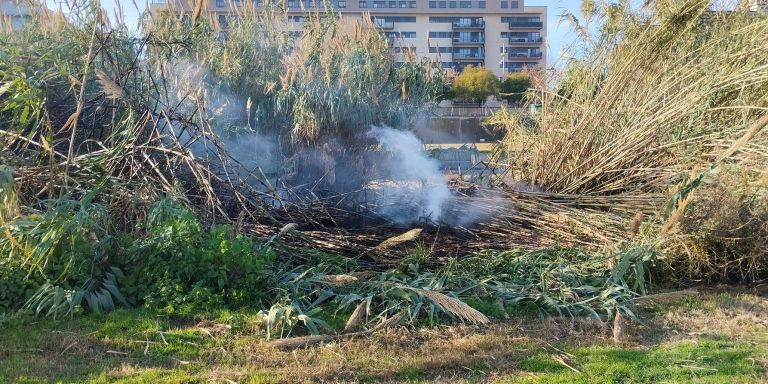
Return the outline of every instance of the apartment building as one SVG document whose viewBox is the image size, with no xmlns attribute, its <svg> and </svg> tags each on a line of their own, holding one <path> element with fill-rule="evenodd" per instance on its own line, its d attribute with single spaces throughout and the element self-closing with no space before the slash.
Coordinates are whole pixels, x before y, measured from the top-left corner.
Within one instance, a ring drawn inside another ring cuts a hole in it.
<svg viewBox="0 0 768 384">
<path fill-rule="evenodd" d="M 342 18 L 357 19 L 369 16 L 376 26 L 390 39 L 395 57 L 403 61 L 409 52 L 430 58 L 435 65 L 450 70 L 460 71 L 468 65 L 487 67 L 501 77 L 524 68 L 544 68 L 546 61 L 545 51 L 547 6 L 525 6 L 522 0 L 331 0 L 332 7 L 341 14 Z M 290 28 L 298 33 L 305 13 L 323 6 L 322 0 L 284 0 L 284 5 L 287 9 Z M 232 6 L 242 6 L 242 1 L 254 1 L 257 7 L 262 6 L 262 0 L 209 0 L 208 9 L 224 21 L 230 14 Z M 168 0 L 152 0 L 151 8 L 152 12 L 166 8 Z M 189 4 L 174 4 L 176 9 L 189 9 Z"/>
<path fill-rule="evenodd" d="M 8 31 L 19 30 L 31 16 L 33 10 L 28 2 L 20 0 L 0 0 L 0 31 Z"/>
</svg>

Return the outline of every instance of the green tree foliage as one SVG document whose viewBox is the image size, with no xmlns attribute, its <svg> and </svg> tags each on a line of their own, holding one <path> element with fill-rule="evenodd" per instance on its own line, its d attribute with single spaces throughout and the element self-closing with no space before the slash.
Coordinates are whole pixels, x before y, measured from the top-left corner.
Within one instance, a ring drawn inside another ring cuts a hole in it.
<svg viewBox="0 0 768 384">
<path fill-rule="evenodd" d="M 531 79 L 529 74 L 513 73 L 507 76 L 501 85 L 501 97 L 510 102 L 521 102 L 525 93 L 531 86 Z"/>
<path fill-rule="evenodd" d="M 493 72 L 486 68 L 470 66 L 463 70 L 461 74 L 455 78 L 453 87 L 456 97 L 461 98 L 475 100 L 482 102 L 488 97 L 499 93 L 500 85 L 500 81 Z"/>
</svg>

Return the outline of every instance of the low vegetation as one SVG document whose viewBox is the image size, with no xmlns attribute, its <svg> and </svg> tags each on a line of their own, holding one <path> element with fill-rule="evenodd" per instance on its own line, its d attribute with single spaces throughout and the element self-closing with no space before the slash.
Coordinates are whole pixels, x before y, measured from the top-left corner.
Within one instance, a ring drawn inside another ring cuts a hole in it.
<svg viewBox="0 0 768 384">
<path fill-rule="evenodd" d="M 68 320 L 5 321 L 0 331 L 0 379 L 30 383 L 43 382 L 132 383 L 233 381 L 241 383 L 262 382 L 298 382 L 327 380 L 355 382 L 497 382 L 501 383 L 688 382 L 719 383 L 723 382 L 760 383 L 766 380 L 765 360 L 768 356 L 765 316 L 768 305 L 763 297 L 745 293 L 710 292 L 703 295 L 661 302 L 643 312 L 645 320 L 641 326 L 629 328 L 626 342 L 616 346 L 610 339 L 606 327 L 598 322 L 551 318 L 543 321 L 524 309 L 508 307 L 515 320 L 505 321 L 499 317 L 496 325 L 484 328 L 444 325 L 431 329 L 396 328 L 362 339 L 338 339 L 321 346 L 295 350 L 281 350 L 262 340 L 258 315 L 248 311 L 223 311 L 191 321 L 184 321 L 149 311 L 119 310 L 108 315 L 93 314 Z M 500 316 L 499 311 L 486 311 L 489 316 Z"/>
</svg>

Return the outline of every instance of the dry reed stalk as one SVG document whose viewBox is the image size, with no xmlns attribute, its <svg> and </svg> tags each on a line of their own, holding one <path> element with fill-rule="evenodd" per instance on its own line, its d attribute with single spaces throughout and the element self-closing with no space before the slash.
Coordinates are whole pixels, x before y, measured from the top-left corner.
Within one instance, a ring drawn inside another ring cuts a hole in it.
<svg viewBox="0 0 768 384">
<path fill-rule="evenodd" d="M 418 237 L 422 233 L 423 229 L 419 228 L 415 228 L 408 231 L 397 236 L 391 237 L 385 240 L 375 247 L 374 250 L 380 252 L 384 251 L 401 244 L 407 242 L 412 241 Z"/>
<path fill-rule="evenodd" d="M 474 324 L 488 324 L 490 321 L 485 315 L 471 307 L 465 303 L 457 299 L 435 291 L 417 289 L 414 291 L 427 298 L 435 304 L 443 308 L 447 312 L 455 316 L 461 320 Z"/>
<path fill-rule="evenodd" d="M 624 340 L 625 336 L 625 332 L 626 322 L 618 309 L 616 313 L 614 318 L 612 330 L 614 343 L 620 343 Z"/>
<path fill-rule="evenodd" d="M 344 332 L 350 332 L 354 330 L 358 325 L 365 315 L 367 306 L 367 301 L 363 299 L 358 305 L 350 316 L 346 323 L 344 328 Z"/>
</svg>

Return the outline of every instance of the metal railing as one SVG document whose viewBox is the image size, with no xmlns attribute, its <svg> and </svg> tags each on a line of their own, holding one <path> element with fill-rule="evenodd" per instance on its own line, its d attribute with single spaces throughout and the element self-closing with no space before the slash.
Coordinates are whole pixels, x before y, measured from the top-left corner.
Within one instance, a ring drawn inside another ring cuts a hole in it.
<svg viewBox="0 0 768 384">
<path fill-rule="evenodd" d="M 509 55 L 510 58 L 534 58 L 538 59 L 543 57 L 543 53 L 541 52 L 510 52 Z"/>
<path fill-rule="evenodd" d="M 543 42 L 543 38 L 540 37 L 538 38 L 514 37 L 509 37 L 509 44 L 522 43 L 526 44 L 531 43 L 539 43 Z"/>
<path fill-rule="evenodd" d="M 394 29 L 394 22 L 390 21 L 386 21 L 379 19 L 375 19 L 373 22 L 374 25 L 382 29 Z"/>
<path fill-rule="evenodd" d="M 464 44 L 484 44 L 484 38 L 453 38 L 453 43 Z"/>
<path fill-rule="evenodd" d="M 509 28 L 542 28 L 543 26 L 543 22 L 531 22 L 515 21 L 511 21 L 507 24 L 509 24 Z"/>
<path fill-rule="evenodd" d="M 473 20 L 468 22 L 466 21 L 454 21 L 451 25 L 455 28 L 484 28 L 485 24 L 483 20 Z"/>
<path fill-rule="evenodd" d="M 484 53 L 482 52 L 476 52 L 472 53 L 453 53 L 453 59 L 465 60 L 468 59 L 479 60 L 483 60 L 484 58 Z"/>
</svg>

